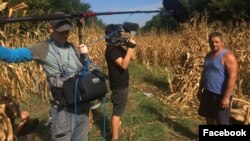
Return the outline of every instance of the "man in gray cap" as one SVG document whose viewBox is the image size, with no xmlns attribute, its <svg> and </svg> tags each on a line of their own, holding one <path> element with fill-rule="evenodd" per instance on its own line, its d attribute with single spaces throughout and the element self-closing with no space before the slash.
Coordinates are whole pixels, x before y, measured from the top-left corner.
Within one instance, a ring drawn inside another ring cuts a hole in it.
<svg viewBox="0 0 250 141">
<path fill-rule="evenodd" d="M 89 112 L 90 104 L 89 102 L 74 101 L 74 95 L 69 95 L 69 91 L 74 91 L 70 84 L 68 87 L 65 83 L 75 76 L 76 73 L 83 69 L 85 62 L 86 54 L 88 53 L 88 49 L 86 45 L 82 44 L 76 47 L 72 43 L 68 41 L 69 34 L 72 29 L 72 24 L 70 20 L 66 18 L 64 19 L 54 20 L 49 22 L 49 30 L 51 34 L 46 41 L 36 43 L 32 45 L 28 48 L 20 48 L 12 49 L 0 46 L 0 60 L 10 63 L 28 62 L 34 60 L 41 64 L 43 68 L 47 75 L 47 79 L 50 86 L 51 94 L 51 108 L 50 110 L 52 119 L 51 130 L 51 141 L 70 141 L 74 140 L 79 141 L 88 141 L 89 121 L 88 116 Z M 62 12 L 58 12 L 54 14 L 61 14 L 66 15 Z"/>
<path fill-rule="evenodd" d="M 66 18 L 67 19 L 62 19 L 50 21 L 50 25 L 56 29 L 56 31 L 60 32 L 63 31 L 71 31 L 72 29 L 72 25 L 71 20 Z M 62 12 L 57 12 L 53 15 L 64 16 L 66 15 Z"/>
</svg>

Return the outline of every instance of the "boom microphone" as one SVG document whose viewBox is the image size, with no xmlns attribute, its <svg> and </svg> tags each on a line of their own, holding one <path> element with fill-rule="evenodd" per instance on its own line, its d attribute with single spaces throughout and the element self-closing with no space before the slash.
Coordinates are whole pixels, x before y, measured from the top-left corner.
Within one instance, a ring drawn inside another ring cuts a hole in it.
<svg viewBox="0 0 250 141">
<path fill-rule="evenodd" d="M 173 10 L 173 15 L 172 15 L 175 20 L 180 23 L 184 23 L 185 22 L 189 19 L 189 15 L 187 9 L 185 8 L 184 7 L 178 0 L 163 0 L 163 6 L 164 6 L 166 10 Z"/>
</svg>

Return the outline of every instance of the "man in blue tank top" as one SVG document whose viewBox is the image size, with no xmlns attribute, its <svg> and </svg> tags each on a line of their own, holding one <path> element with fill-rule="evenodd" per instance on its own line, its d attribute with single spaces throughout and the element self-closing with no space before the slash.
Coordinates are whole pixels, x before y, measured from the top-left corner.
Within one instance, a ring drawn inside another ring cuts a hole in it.
<svg viewBox="0 0 250 141">
<path fill-rule="evenodd" d="M 210 52 L 205 56 L 204 67 L 202 72 L 201 77 L 199 88 L 197 93 L 197 97 L 200 101 L 199 109 L 198 110 L 198 114 L 206 119 L 206 124 L 211 125 L 216 125 L 214 124 L 223 125 L 229 125 L 230 115 L 230 110 L 233 93 L 234 85 L 235 87 L 235 82 L 237 77 L 238 65 L 236 58 L 232 52 L 224 48 L 224 43 L 222 38 L 222 34 L 218 32 L 212 32 L 209 36 L 209 40 Z"/>
</svg>

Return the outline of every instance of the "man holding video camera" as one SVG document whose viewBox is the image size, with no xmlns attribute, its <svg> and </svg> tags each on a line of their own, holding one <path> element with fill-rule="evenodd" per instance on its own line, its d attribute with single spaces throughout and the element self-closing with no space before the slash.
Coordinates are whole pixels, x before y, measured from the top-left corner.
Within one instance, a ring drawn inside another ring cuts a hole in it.
<svg viewBox="0 0 250 141">
<path fill-rule="evenodd" d="M 110 88 L 112 92 L 111 99 L 113 106 L 113 110 L 111 119 L 112 133 L 112 141 L 114 141 L 118 140 L 119 134 L 119 130 L 121 123 L 121 117 L 123 116 L 127 102 L 128 96 L 129 76 L 128 67 L 130 62 L 133 57 L 133 52 L 136 45 L 135 41 L 130 37 L 131 31 L 137 31 L 139 27 L 139 25 L 138 24 L 130 23 L 126 23 L 122 25 L 118 24 L 110 24 L 105 27 L 106 41 L 106 46 L 105 57 L 107 62 L 108 70 L 108 74 L 109 78 Z"/>
</svg>

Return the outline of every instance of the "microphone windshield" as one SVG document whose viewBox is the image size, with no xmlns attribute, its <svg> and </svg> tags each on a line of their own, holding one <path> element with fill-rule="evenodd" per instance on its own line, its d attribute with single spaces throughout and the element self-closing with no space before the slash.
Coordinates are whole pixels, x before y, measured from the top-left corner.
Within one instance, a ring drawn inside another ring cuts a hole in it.
<svg viewBox="0 0 250 141">
<path fill-rule="evenodd" d="M 173 17 L 177 22 L 182 23 L 186 22 L 189 18 L 188 10 L 177 0 L 163 0 L 163 5 L 166 10 L 173 10 Z"/>
</svg>

